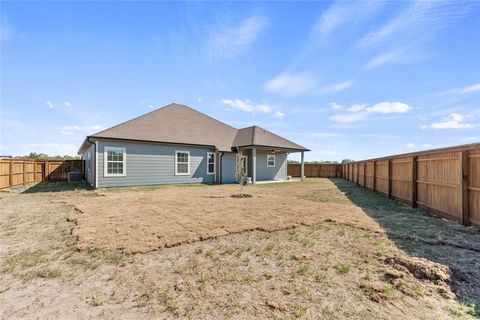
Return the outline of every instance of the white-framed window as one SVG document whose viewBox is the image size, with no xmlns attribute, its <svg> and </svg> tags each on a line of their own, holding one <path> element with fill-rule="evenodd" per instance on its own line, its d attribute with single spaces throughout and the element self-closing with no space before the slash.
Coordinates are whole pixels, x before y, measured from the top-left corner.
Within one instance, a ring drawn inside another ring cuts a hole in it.
<svg viewBox="0 0 480 320">
<path fill-rule="evenodd" d="M 188 151 L 175 151 L 175 175 L 190 175 L 190 152 Z"/>
<path fill-rule="evenodd" d="M 104 149 L 104 177 L 126 176 L 126 147 L 115 147 L 105 146 Z"/>
<path fill-rule="evenodd" d="M 211 152 L 208 152 L 207 155 L 207 174 L 215 174 L 215 153 Z"/>
<path fill-rule="evenodd" d="M 267 156 L 267 167 L 275 167 L 275 155 L 270 154 L 268 155 Z"/>
</svg>

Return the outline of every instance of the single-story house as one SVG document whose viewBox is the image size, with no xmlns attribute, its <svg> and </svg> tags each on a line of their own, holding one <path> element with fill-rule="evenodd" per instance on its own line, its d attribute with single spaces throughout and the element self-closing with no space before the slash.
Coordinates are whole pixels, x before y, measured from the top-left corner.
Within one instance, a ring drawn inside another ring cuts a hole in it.
<svg viewBox="0 0 480 320">
<path fill-rule="evenodd" d="M 301 152 L 302 166 L 304 152 L 309 150 L 304 147 L 257 126 L 237 129 L 184 105 L 171 104 L 86 137 L 78 152 L 85 161 L 86 179 L 94 188 L 105 187 L 189 183 L 228 183 L 235 182 L 237 164 L 241 164 L 254 184 L 259 181 L 287 180 L 287 154 L 293 152 Z"/>
</svg>

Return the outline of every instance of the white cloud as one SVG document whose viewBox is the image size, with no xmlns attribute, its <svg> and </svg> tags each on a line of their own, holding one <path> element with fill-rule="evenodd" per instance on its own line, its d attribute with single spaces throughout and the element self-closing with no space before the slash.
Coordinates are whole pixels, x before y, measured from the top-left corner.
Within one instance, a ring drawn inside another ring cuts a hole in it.
<svg viewBox="0 0 480 320">
<path fill-rule="evenodd" d="M 46 101 L 48 102 L 46 103 L 50 109 L 53 109 L 54 108 L 54 104 L 50 101 Z"/>
<path fill-rule="evenodd" d="M 253 44 L 264 29 L 268 27 L 269 23 L 266 17 L 259 15 L 253 15 L 241 21 L 241 23 L 235 26 L 223 24 L 214 26 L 210 32 L 210 36 L 206 44 L 207 54 L 211 60 L 215 60 L 227 58 L 233 58 L 247 49 Z"/>
<path fill-rule="evenodd" d="M 66 107 L 70 107 L 71 105 L 71 103 L 67 101 L 68 102 L 64 102 L 64 106 Z"/>
<path fill-rule="evenodd" d="M 407 60 L 406 58 L 405 60 L 404 50 L 400 49 L 396 49 L 394 50 L 380 54 L 368 62 L 364 67 L 364 69 L 368 70 L 376 68 L 381 66 L 385 64 L 392 63 L 406 62 Z"/>
<path fill-rule="evenodd" d="M 419 127 L 423 130 L 425 130 L 429 127 L 426 125 L 422 125 Z"/>
<path fill-rule="evenodd" d="M 235 109 L 250 113 L 272 113 L 274 109 L 273 107 L 267 104 L 255 104 L 250 101 L 251 100 L 245 99 L 247 100 L 233 99 L 224 99 L 220 102 L 223 104 Z"/>
<path fill-rule="evenodd" d="M 439 122 L 433 123 L 429 126 L 434 129 L 462 129 L 473 128 L 473 125 L 466 123 L 464 123 L 466 117 L 457 113 L 452 113 L 446 117 L 442 118 L 442 122 Z"/>
<path fill-rule="evenodd" d="M 343 82 L 326 86 L 324 86 L 321 90 L 321 92 L 326 93 L 334 93 L 343 91 L 351 87 L 354 83 L 354 81 L 353 80 L 349 80 Z"/>
<path fill-rule="evenodd" d="M 362 120 L 366 118 L 368 114 L 366 112 L 362 112 L 360 113 L 352 113 L 336 115 L 330 117 L 330 119 L 336 122 L 343 123 L 348 123 L 357 122 Z"/>
<path fill-rule="evenodd" d="M 447 1 L 415 1 L 410 3 L 402 10 L 398 10 L 398 14 L 388 22 L 377 29 L 367 34 L 356 42 L 356 47 L 367 47 L 385 45 L 385 43 L 393 45 L 402 46 L 417 42 L 419 40 L 424 42 L 430 40 L 434 35 L 437 32 L 447 24 L 459 19 L 468 13 L 470 5 Z"/>
<path fill-rule="evenodd" d="M 423 149 L 424 148 L 431 148 L 432 146 L 432 144 L 425 143 L 421 145 Z"/>
<path fill-rule="evenodd" d="M 199 97 L 195 100 L 197 100 L 197 102 L 202 102 L 203 99 Z"/>
<path fill-rule="evenodd" d="M 479 91 L 480 89 L 480 83 L 476 84 L 475 84 L 471 86 L 464 88 L 459 92 L 461 93 L 471 93 L 469 92 Z"/>
<path fill-rule="evenodd" d="M 338 1 L 329 7 L 321 16 L 314 25 L 313 32 L 314 34 L 327 35 L 344 26 L 353 26 L 370 18 L 383 7 L 383 3 L 379 1 L 370 1 L 346 2 Z"/>
<path fill-rule="evenodd" d="M 285 115 L 286 114 L 280 111 L 277 111 L 273 113 L 272 117 L 278 119 L 282 119 Z"/>
<path fill-rule="evenodd" d="M 412 108 L 408 105 L 403 103 L 397 102 L 381 102 L 369 107 L 364 104 L 355 104 L 346 109 L 349 113 L 340 114 L 336 115 L 330 117 L 330 120 L 341 123 L 348 123 L 357 122 L 366 119 L 370 115 L 376 113 L 384 114 L 395 113 L 401 113 L 408 112 Z"/>
<path fill-rule="evenodd" d="M 70 126 L 63 126 L 61 129 L 61 133 L 66 135 L 70 135 L 74 133 L 84 133 L 88 134 L 102 130 L 104 127 L 100 125 L 92 125 L 82 126 L 76 125 L 72 125 Z"/>
<path fill-rule="evenodd" d="M 347 111 L 352 112 L 359 112 L 365 110 L 365 108 L 368 106 L 364 104 L 355 104 L 351 106 L 347 109 Z"/>
<path fill-rule="evenodd" d="M 478 84 L 473 84 L 473 85 L 461 88 L 457 88 L 449 90 L 439 93 L 441 95 L 454 94 L 452 93 L 460 94 L 464 94 L 473 92 L 478 91 L 480 91 L 480 83 L 476 83 Z"/>
<path fill-rule="evenodd" d="M 369 112 L 376 112 L 384 114 L 393 113 L 403 113 L 408 111 L 412 108 L 408 105 L 403 103 L 397 102 L 382 102 L 370 107 L 368 107 L 367 110 Z"/>
<path fill-rule="evenodd" d="M 310 91 L 314 87 L 315 83 L 315 79 L 311 74 L 307 73 L 303 73 L 293 74 L 284 72 L 278 75 L 274 78 L 266 82 L 264 86 L 265 90 L 286 95 L 299 95 Z"/>
<path fill-rule="evenodd" d="M 335 110 L 341 110 L 345 107 L 342 105 L 338 104 L 334 102 L 332 102 L 329 104 L 332 109 Z"/>
<path fill-rule="evenodd" d="M 255 109 L 256 109 L 256 111 L 263 113 L 271 113 L 272 111 L 272 110 L 271 106 L 270 106 L 266 104 L 259 104 L 261 105 L 257 105 Z"/>
<path fill-rule="evenodd" d="M 424 60 L 432 56 L 431 51 L 427 46 L 440 30 L 460 19 L 468 14 L 474 3 L 450 1 L 413 1 L 411 2 L 402 2 L 400 10 L 396 10 L 397 14 L 391 19 L 384 24 L 360 38 L 355 45 L 356 49 L 362 48 L 366 49 L 377 48 L 385 52 L 378 55 L 365 65 L 365 69 L 372 69 L 390 63 L 410 63 Z"/>
<path fill-rule="evenodd" d="M 415 148 L 416 146 L 416 145 L 412 143 L 408 143 L 405 145 L 409 148 Z"/>
</svg>

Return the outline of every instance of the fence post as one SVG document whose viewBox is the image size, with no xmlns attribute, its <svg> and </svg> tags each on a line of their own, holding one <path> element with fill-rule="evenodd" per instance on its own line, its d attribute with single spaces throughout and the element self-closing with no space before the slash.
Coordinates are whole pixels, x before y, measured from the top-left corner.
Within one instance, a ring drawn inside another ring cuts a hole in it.
<svg viewBox="0 0 480 320">
<path fill-rule="evenodd" d="M 23 176 L 23 185 L 27 184 L 26 183 L 26 171 L 25 164 L 25 160 L 22 160 L 22 164 Z"/>
<path fill-rule="evenodd" d="M 391 198 L 392 185 L 391 174 L 391 161 L 389 158 L 387 161 L 387 177 L 388 187 L 387 189 L 388 193 L 388 197 Z"/>
<path fill-rule="evenodd" d="M 45 162 L 44 160 L 44 171 L 45 173 L 44 180 L 47 180 L 48 182 L 48 177 L 50 173 L 49 170 L 49 163 L 47 159 Z"/>
<path fill-rule="evenodd" d="M 418 157 L 414 156 L 412 158 L 412 191 L 411 206 L 414 208 L 418 207 L 417 206 L 418 188 L 417 181 L 417 158 Z"/>
<path fill-rule="evenodd" d="M 10 173 L 9 180 L 9 185 L 10 187 L 13 186 L 13 160 L 10 160 L 9 165 L 10 172 L 8 173 Z"/>
<path fill-rule="evenodd" d="M 376 189 L 376 161 L 373 161 L 373 174 L 372 172 L 373 177 L 372 188 L 375 193 Z"/>
<path fill-rule="evenodd" d="M 364 162 L 363 165 L 363 171 L 364 169 L 363 178 L 363 185 L 365 188 L 367 184 L 366 183 L 366 170 L 367 166 L 366 164 L 368 163 Z"/>
<path fill-rule="evenodd" d="M 359 185 L 360 185 L 359 180 L 359 171 L 360 165 L 361 164 L 357 163 L 357 171 L 356 184 Z"/>
<path fill-rule="evenodd" d="M 461 168 L 460 172 L 461 176 L 461 191 L 462 213 L 462 222 L 465 226 L 470 224 L 469 209 L 469 194 L 468 186 L 469 174 L 468 151 L 464 150 L 460 152 L 460 164 Z"/>
</svg>

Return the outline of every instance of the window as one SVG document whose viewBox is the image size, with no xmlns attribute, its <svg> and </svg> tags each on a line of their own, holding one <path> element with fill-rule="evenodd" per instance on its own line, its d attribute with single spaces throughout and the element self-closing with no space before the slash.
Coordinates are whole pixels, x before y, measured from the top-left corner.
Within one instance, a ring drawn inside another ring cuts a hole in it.
<svg viewBox="0 0 480 320">
<path fill-rule="evenodd" d="M 176 151 L 175 154 L 176 154 L 175 159 L 175 175 L 190 175 L 190 152 L 188 151 Z"/>
<path fill-rule="evenodd" d="M 267 167 L 275 167 L 275 155 L 267 155 Z"/>
<path fill-rule="evenodd" d="M 112 147 L 104 146 L 104 161 L 105 165 L 104 172 L 104 176 L 108 177 L 111 176 L 126 176 L 126 148 L 122 147 Z"/>
<path fill-rule="evenodd" d="M 207 155 L 207 174 L 215 174 L 215 153 L 208 152 Z"/>
</svg>

